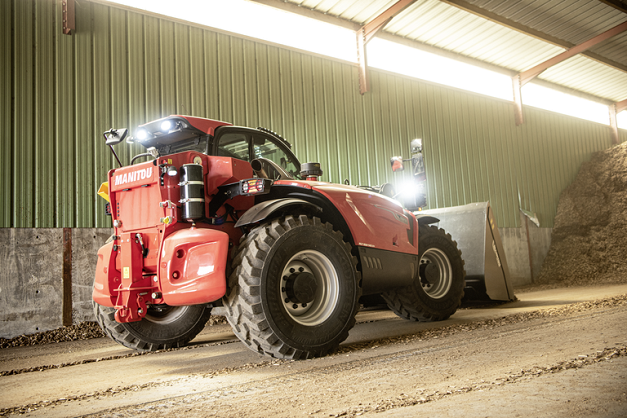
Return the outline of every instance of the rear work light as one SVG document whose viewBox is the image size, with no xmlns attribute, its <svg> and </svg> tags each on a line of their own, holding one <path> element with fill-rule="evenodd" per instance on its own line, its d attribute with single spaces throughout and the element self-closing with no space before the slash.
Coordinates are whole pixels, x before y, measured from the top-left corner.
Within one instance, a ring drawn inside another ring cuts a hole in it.
<svg viewBox="0 0 627 418">
<path fill-rule="evenodd" d="M 258 179 L 252 179 L 244 180 L 240 181 L 240 194 L 248 196 L 253 195 L 269 193 L 268 192 L 272 182 L 268 179 Z"/>
</svg>

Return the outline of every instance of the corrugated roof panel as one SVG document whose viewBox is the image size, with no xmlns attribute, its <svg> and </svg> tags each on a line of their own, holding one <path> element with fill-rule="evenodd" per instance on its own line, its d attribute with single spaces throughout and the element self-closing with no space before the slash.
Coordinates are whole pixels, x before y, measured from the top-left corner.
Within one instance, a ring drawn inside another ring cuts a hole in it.
<svg viewBox="0 0 627 418">
<path fill-rule="evenodd" d="M 627 73 L 612 68 L 584 56 L 579 55 L 550 68 L 540 74 L 539 78 L 558 84 L 566 86 L 574 89 L 610 99 L 617 102 L 627 97 Z M 594 77 L 589 76 L 594 73 Z"/>
<path fill-rule="evenodd" d="M 442 48 L 449 50 L 464 50 L 473 46 L 479 43 L 481 39 L 485 39 L 493 35 L 499 28 L 493 25 L 487 26 L 485 21 L 473 18 L 473 16 L 467 14 L 462 16 L 462 20 L 458 23 L 466 29 L 466 35 L 462 36 L 454 31 L 448 31 L 446 34 L 446 39 L 440 43 Z"/>
<path fill-rule="evenodd" d="M 510 69 L 520 71 L 533 66 L 563 51 L 563 49 L 551 45 L 527 35 L 504 27 L 498 24 L 435 0 L 428 0 L 421 3 L 416 12 L 401 18 L 396 18 L 386 27 L 384 31 L 412 39 Z"/>
<path fill-rule="evenodd" d="M 418 0 L 389 22 L 383 31 L 515 71 L 524 71 L 564 51 L 562 47 L 523 33 L 438 0 Z M 473 5 L 520 25 L 574 45 L 589 39 L 627 20 L 627 14 L 599 1 L 580 0 L 467 0 Z M 572 67 L 572 63 L 541 77 L 554 82 L 568 79 L 563 73 L 570 68 L 577 70 L 587 69 L 585 75 L 590 81 L 562 85 L 573 88 L 577 85 L 598 86 L 581 91 L 612 100 L 625 99 L 621 70 L 606 72 L 608 65 Z M 386 0 L 370 0 L 366 1 L 342 0 L 313 1 L 288 0 L 288 1 L 361 24 L 371 20 L 395 2 Z M 627 33 L 623 33 L 591 48 L 591 51 L 627 67 Z"/>
<path fill-rule="evenodd" d="M 472 4 L 528 27 L 542 32 L 575 45 L 583 42 L 620 24 L 627 21 L 627 15 L 600 1 L 580 0 L 537 0 L 532 2 L 515 0 L 467 0 Z M 627 65 L 627 49 L 625 45 L 626 39 L 621 39 L 617 36 L 599 45 L 595 46 L 591 50 L 617 62 Z M 622 52 L 615 55 L 604 49 L 608 45 L 620 48 Z"/>
<path fill-rule="evenodd" d="M 590 49 L 592 51 L 624 65 L 627 66 L 627 32 L 624 32 L 600 44 Z"/>
<path fill-rule="evenodd" d="M 363 24 L 364 24 L 371 20 L 373 16 L 376 16 L 383 12 L 396 3 L 397 0 L 365 0 L 350 0 L 337 2 L 337 4 L 329 9 L 328 13 L 335 16 Z"/>
</svg>

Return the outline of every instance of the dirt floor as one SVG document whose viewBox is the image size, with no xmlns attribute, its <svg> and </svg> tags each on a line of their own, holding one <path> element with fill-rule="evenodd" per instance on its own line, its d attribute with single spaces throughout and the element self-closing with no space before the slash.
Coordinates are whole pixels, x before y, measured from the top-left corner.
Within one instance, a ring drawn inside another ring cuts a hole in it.
<svg viewBox="0 0 627 418">
<path fill-rule="evenodd" d="M 519 294 L 519 302 L 462 309 L 449 320 L 436 323 L 414 323 L 397 318 L 390 311 L 360 311 L 357 324 L 338 352 L 323 358 L 304 361 L 273 360 L 256 354 L 234 339 L 228 325 L 218 324 L 206 328 L 188 348 L 139 355 L 104 338 L 0 349 L 0 416 L 18 415 L 54 417 L 79 416 L 126 417 L 135 416 L 156 417 L 169 416 L 206 417 L 382 416 L 399 417 L 430 416 L 498 417 L 502 416 L 589 417 L 627 417 L 627 284 L 530 290 Z"/>
</svg>

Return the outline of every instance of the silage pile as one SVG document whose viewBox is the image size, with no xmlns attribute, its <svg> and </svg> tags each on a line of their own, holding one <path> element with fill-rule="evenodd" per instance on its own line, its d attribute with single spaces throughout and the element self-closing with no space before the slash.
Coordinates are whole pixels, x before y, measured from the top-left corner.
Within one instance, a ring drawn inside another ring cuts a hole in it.
<svg viewBox="0 0 627 418">
<path fill-rule="evenodd" d="M 583 163 L 574 182 L 563 191 L 560 197 L 552 235 L 551 247 L 543 264 L 538 283 L 562 283 L 566 285 L 579 285 L 601 283 L 627 283 L 627 142 L 607 150 L 595 153 L 588 162 Z"/>
</svg>

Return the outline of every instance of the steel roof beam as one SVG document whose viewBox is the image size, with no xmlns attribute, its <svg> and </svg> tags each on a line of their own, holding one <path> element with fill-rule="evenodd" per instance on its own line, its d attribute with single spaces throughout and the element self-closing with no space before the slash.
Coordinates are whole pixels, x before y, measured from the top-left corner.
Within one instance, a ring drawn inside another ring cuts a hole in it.
<svg viewBox="0 0 627 418">
<path fill-rule="evenodd" d="M 625 13 L 627 13 L 627 3 L 623 2 L 619 0 L 599 0 L 599 1 Z"/>
<path fill-rule="evenodd" d="M 627 22 L 623 22 L 623 23 L 584 42 L 571 48 L 564 52 L 546 61 L 520 73 L 520 78 L 521 86 L 523 86 L 544 71 L 549 68 L 575 55 L 579 54 L 596 45 L 627 30 Z"/>
<path fill-rule="evenodd" d="M 521 88 L 530 81 L 547 69 L 564 61 L 610 38 L 627 30 L 627 21 L 623 23 L 563 52 L 548 60 L 518 74 L 513 77 L 514 107 L 516 125 L 519 126 L 524 122 L 522 104 L 522 99 Z M 612 109 L 617 110 L 610 105 L 610 119 L 612 119 Z"/>
<path fill-rule="evenodd" d="M 377 37 L 414 48 L 432 53 L 493 71 L 512 77 L 517 73 L 510 69 L 485 62 L 471 57 L 396 35 L 383 31 L 378 31 Z M 362 26 L 349 20 L 293 3 L 282 0 L 251 0 L 255 2 L 338 26 L 357 32 Z M 539 79 L 535 82 L 546 87 L 607 105 L 614 103 L 608 99 L 579 91 L 544 80 Z M 544 39 L 545 34 L 539 32 L 535 35 L 527 32 L 532 30 L 521 25 L 515 27 L 506 23 L 496 22 L 516 30 L 547 42 L 569 49 L 575 45 L 556 39 Z M 623 71 L 627 72 L 627 67 L 617 63 L 606 62 L 592 57 L 588 51 L 582 54 Z M 466 3 L 458 0 L 440 0 L 447 3 Z M 474 6 L 477 11 L 486 12 L 486 11 Z M 482 12 L 473 14 L 482 16 Z M 496 21 L 488 17 L 483 17 Z"/>
<path fill-rule="evenodd" d="M 356 32 L 357 48 L 357 56 L 358 60 L 360 93 L 363 95 L 369 90 L 369 86 L 367 70 L 366 45 L 375 35 L 381 29 L 393 18 L 417 0 L 399 0 L 385 11 L 377 16 L 368 23 L 363 26 Z"/>
<path fill-rule="evenodd" d="M 531 28 L 509 19 L 479 7 L 464 0 L 439 0 L 442 2 L 456 7 L 486 19 L 493 22 L 533 37 L 542 41 L 567 49 L 575 47 L 576 45 Z M 591 59 L 622 71 L 627 72 L 627 66 L 590 51 L 580 53 Z"/>
</svg>

